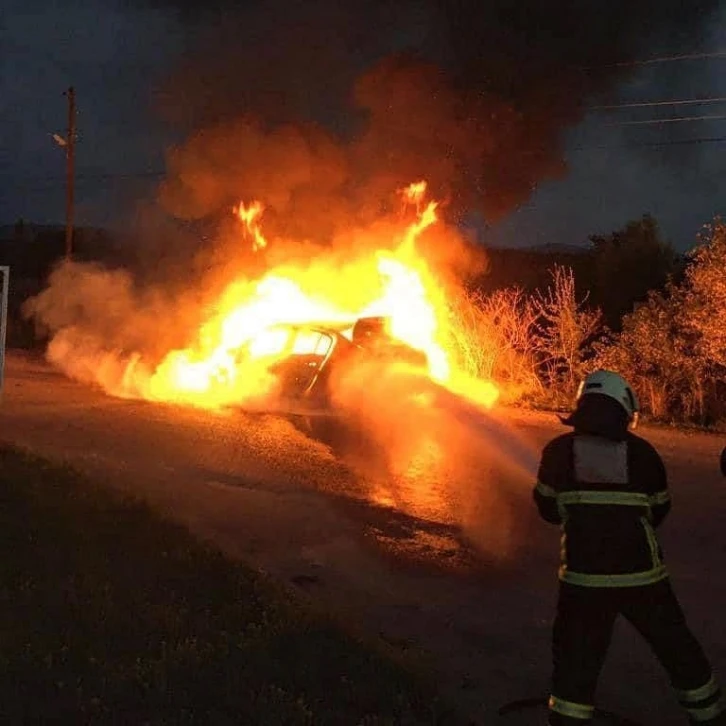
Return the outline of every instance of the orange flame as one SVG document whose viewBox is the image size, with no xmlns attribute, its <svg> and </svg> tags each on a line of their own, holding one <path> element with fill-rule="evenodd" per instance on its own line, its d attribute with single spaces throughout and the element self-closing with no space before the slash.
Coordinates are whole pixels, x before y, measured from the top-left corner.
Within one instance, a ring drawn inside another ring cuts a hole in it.
<svg viewBox="0 0 726 726">
<path fill-rule="evenodd" d="M 414 204 L 419 208 L 427 189 L 427 185 L 426 181 L 423 180 L 409 184 L 409 186 L 402 190 L 402 194 L 406 202 Z"/>
<path fill-rule="evenodd" d="M 276 381 L 270 371 L 270 362 L 291 352 L 287 331 L 278 324 L 335 323 L 350 329 L 359 317 L 382 316 L 388 320 L 388 334 L 395 340 L 424 355 L 429 378 L 484 405 L 492 406 L 499 394 L 494 382 L 471 379 L 458 366 L 451 351 L 452 326 L 446 287 L 416 246 L 420 235 L 437 223 L 437 203 L 431 200 L 423 207 L 426 182 L 417 182 L 401 192 L 418 206 L 416 218 L 372 253 L 362 254 L 342 265 L 324 257 L 303 265 L 278 265 L 256 281 L 240 277 L 225 289 L 213 308 L 215 312 L 203 323 L 191 347 L 171 351 L 151 370 L 135 357 L 127 366 L 120 383 L 112 388 L 115 394 L 178 402 L 213 408 L 253 401 L 268 392 Z M 236 207 L 235 212 L 253 238 L 255 250 L 267 246 L 259 222 L 264 207 L 258 202 Z M 319 352 L 320 338 L 313 336 L 308 340 L 301 338 L 295 344 L 302 347 L 292 352 Z"/>
<path fill-rule="evenodd" d="M 239 220 L 245 225 L 246 233 L 253 238 L 252 246 L 254 251 L 258 251 L 267 247 L 267 241 L 261 232 L 260 221 L 264 208 L 259 201 L 254 201 L 247 207 L 242 201 L 234 210 Z"/>
</svg>

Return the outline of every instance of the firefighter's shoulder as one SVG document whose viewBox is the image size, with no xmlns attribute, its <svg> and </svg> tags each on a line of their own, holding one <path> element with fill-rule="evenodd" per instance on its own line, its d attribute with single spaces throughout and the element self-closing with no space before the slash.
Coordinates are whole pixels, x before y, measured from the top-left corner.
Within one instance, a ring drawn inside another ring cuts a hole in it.
<svg viewBox="0 0 726 726">
<path fill-rule="evenodd" d="M 550 454 L 555 453 L 559 451 L 568 450 L 572 445 L 575 436 L 575 432 L 568 432 L 559 435 L 550 440 L 543 448 L 543 456 L 545 453 Z"/>
<path fill-rule="evenodd" d="M 557 436 L 550 440 L 543 448 L 541 456 L 542 462 L 550 462 L 554 463 L 560 461 L 568 461 L 571 454 L 573 442 L 575 436 L 574 432 L 569 432 Z"/>
<path fill-rule="evenodd" d="M 627 439 L 630 450 L 637 455 L 642 457 L 647 460 L 656 461 L 661 461 L 661 457 L 658 451 L 652 443 L 630 431 L 627 434 Z"/>
<path fill-rule="evenodd" d="M 628 451 L 629 467 L 635 481 L 640 482 L 640 486 L 650 492 L 660 491 L 667 488 L 667 473 L 662 457 L 654 446 L 647 440 L 628 431 Z"/>
</svg>

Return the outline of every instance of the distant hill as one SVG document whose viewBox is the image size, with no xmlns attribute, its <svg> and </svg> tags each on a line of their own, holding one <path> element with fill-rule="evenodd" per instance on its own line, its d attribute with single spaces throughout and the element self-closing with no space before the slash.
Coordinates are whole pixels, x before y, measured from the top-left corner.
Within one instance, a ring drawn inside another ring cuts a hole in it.
<svg viewBox="0 0 726 726">
<path fill-rule="evenodd" d="M 580 245 L 553 243 L 547 243 L 524 248 L 531 251 L 546 254 L 582 255 L 586 255 L 591 251 L 591 247 Z"/>
<path fill-rule="evenodd" d="M 522 248 L 486 247 L 489 264 L 486 274 L 477 281 L 477 286 L 486 291 L 516 286 L 528 291 L 547 286 L 551 279 L 549 270 L 556 264 L 570 267 L 574 270 L 579 286 L 583 289 L 589 288 L 592 271 L 592 250 L 587 247 L 571 245 L 547 244 Z"/>
<path fill-rule="evenodd" d="M 58 225 L 41 225 L 29 223 L 20 223 L 13 225 L 0 225 L 0 265 L 10 265 L 13 269 L 13 277 L 19 278 L 45 279 L 52 268 L 65 254 L 65 227 Z M 119 261 L 122 251 L 114 237 L 108 230 L 92 227 L 79 227 L 74 229 L 73 242 L 73 250 L 74 258 L 81 260 Z"/>
</svg>

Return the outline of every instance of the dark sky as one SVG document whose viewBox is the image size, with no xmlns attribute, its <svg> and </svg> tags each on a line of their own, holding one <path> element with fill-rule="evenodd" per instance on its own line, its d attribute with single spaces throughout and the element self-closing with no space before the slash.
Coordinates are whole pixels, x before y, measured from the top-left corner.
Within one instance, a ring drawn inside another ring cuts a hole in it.
<svg viewBox="0 0 726 726">
<path fill-rule="evenodd" d="M 579 107 L 596 103 L 726 97 L 726 57 L 634 66 L 600 83 L 562 72 L 585 62 L 726 50 L 726 8 L 714 1 L 687 17 L 656 18 L 635 2 L 622 4 L 624 15 L 608 18 L 608 9 L 619 3 L 592 1 L 592 20 L 584 36 L 571 23 L 584 3 L 559 1 L 562 22 L 543 27 L 549 19 L 516 17 L 511 8 L 537 4 L 478 0 L 457 16 L 447 9 L 468 4 L 430 0 L 345 4 L 319 1 L 242 4 L 229 2 L 196 3 L 181 0 L 4 0 L 0 40 L 0 182 L 0 223 L 11 223 L 19 217 L 38 222 L 61 222 L 64 214 L 64 151 L 53 143 L 52 132 L 66 133 L 66 101 L 62 94 L 71 82 L 76 88 L 78 108 L 78 223 L 121 225 L 133 215 L 135 201 L 153 196 L 155 174 L 164 169 L 165 150 L 187 131 L 251 109 L 272 123 L 311 119 L 325 123 L 336 133 L 348 133 L 351 119 L 340 109 L 357 75 L 390 52 L 415 49 L 450 70 L 458 89 L 509 95 L 526 113 L 558 108 L 541 139 L 556 156 L 556 139 L 561 139 L 568 172 L 559 180 L 543 178 L 528 201 L 517 200 L 491 231 L 494 240 L 513 245 L 584 242 L 589 234 L 609 231 L 646 212 L 653 213 L 677 248 L 689 248 L 699 227 L 723 210 L 718 183 L 726 166 L 726 142 L 692 144 L 689 140 L 726 136 L 726 120 L 635 126 L 611 125 L 617 122 L 709 114 L 726 115 L 726 104 L 638 109 L 578 116 Z M 556 92 L 541 94 L 550 79 Z M 552 165 L 545 159 L 535 173 Z"/>
<path fill-rule="evenodd" d="M 14 222 L 19 216 L 39 223 L 63 221 L 65 205 L 65 153 L 52 139 L 52 133 L 67 134 L 67 102 L 62 92 L 72 83 L 76 89 L 78 136 L 76 153 L 78 222 L 106 222 L 122 212 L 139 188 L 148 186 L 148 179 L 109 179 L 107 175 L 163 170 L 163 154 L 169 133 L 151 113 L 151 83 L 163 73 L 181 49 L 181 28 L 169 13 L 140 8 L 122 8 L 112 0 L 3 0 L 2 24 L 0 28 L 0 93 L 3 101 L 0 113 L 0 223 Z"/>
<path fill-rule="evenodd" d="M 592 112 L 582 124 L 569 132 L 566 156 L 570 172 L 564 181 L 544 184 L 532 198 L 499 227 L 495 236 L 504 243 L 516 245 L 520 239 L 536 244 L 560 241 L 576 243 L 594 233 L 605 233 L 644 213 L 653 213 L 668 237 L 679 250 L 692 246 L 699 229 L 716 215 L 726 214 L 726 201 L 722 189 L 726 165 L 726 119 L 626 126 L 607 125 L 619 122 L 709 115 L 726 116 L 726 103 L 626 109 L 610 113 Z M 682 60 L 638 66 L 636 74 L 618 87 L 618 103 L 713 97 L 726 99 L 726 56 L 707 59 Z M 726 53 L 726 8 L 721 8 L 709 24 L 705 36 L 691 46 L 694 53 Z M 710 142 L 690 143 L 694 139 L 721 139 Z M 670 55 L 668 48 L 662 48 L 663 55 Z M 690 52 L 683 47 L 676 52 Z"/>
</svg>

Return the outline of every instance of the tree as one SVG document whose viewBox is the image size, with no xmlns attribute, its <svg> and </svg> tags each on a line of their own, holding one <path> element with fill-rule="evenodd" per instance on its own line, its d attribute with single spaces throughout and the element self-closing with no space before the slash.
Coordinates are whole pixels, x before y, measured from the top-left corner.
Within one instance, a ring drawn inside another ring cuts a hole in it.
<svg viewBox="0 0 726 726">
<path fill-rule="evenodd" d="M 544 292 L 538 291 L 532 300 L 538 316 L 536 345 L 541 357 L 541 364 L 547 384 L 568 395 L 573 395 L 585 371 L 587 359 L 591 357 L 594 343 L 603 333 L 602 315 L 599 309 L 591 309 L 587 304 L 587 298 L 577 299 L 575 280 L 572 269 L 557 265 L 551 271 L 552 282 Z"/>
<path fill-rule="evenodd" d="M 700 244 L 689 255 L 689 261 L 681 287 L 682 295 L 682 318 L 683 334 L 693 365 L 698 366 L 698 374 L 693 383 L 693 391 L 698 419 L 702 422 L 721 411 L 715 411 L 719 407 L 717 397 L 718 388 L 726 382 L 726 225 L 717 217 L 712 224 L 706 226 L 699 238 Z"/>
<path fill-rule="evenodd" d="M 689 382 L 692 372 L 689 359 L 684 350 L 685 341 L 680 316 L 682 303 L 678 289 L 672 288 L 665 293 L 651 292 L 646 301 L 632 313 L 624 317 L 621 332 L 598 346 L 596 366 L 617 371 L 629 380 L 639 394 L 643 408 L 656 418 L 675 417 L 689 408 L 683 396 L 690 389 Z"/>
<path fill-rule="evenodd" d="M 690 263 L 686 269 L 684 284 L 685 327 L 693 339 L 694 351 L 697 355 L 710 363 L 710 369 L 714 376 L 726 377 L 726 226 L 718 217 L 714 223 L 705 227 L 704 232 L 700 237 L 701 244 L 689 255 Z"/>
<path fill-rule="evenodd" d="M 643 398 L 646 410 L 658 417 L 694 419 L 703 423 L 721 413 L 718 392 L 726 383 L 726 226 L 718 219 L 706 228 L 698 246 L 691 254 L 681 283 L 669 282 L 664 293 L 652 292 L 644 304 L 623 319 L 622 333 L 599 350 L 599 363 L 605 367 L 615 368 L 631 379 Z"/>
<path fill-rule="evenodd" d="M 651 215 L 645 215 L 639 220 L 630 222 L 622 229 L 605 236 L 592 236 L 594 273 L 593 297 L 603 310 L 606 321 L 611 328 L 619 329 L 623 315 L 632 311 L 634 304 L 645 301 L 650 290 L 663 290 L 669 278 L 676 270 L 676 255 L 672 247 L 663 240 L 656 220 Z"/>
</svg>

